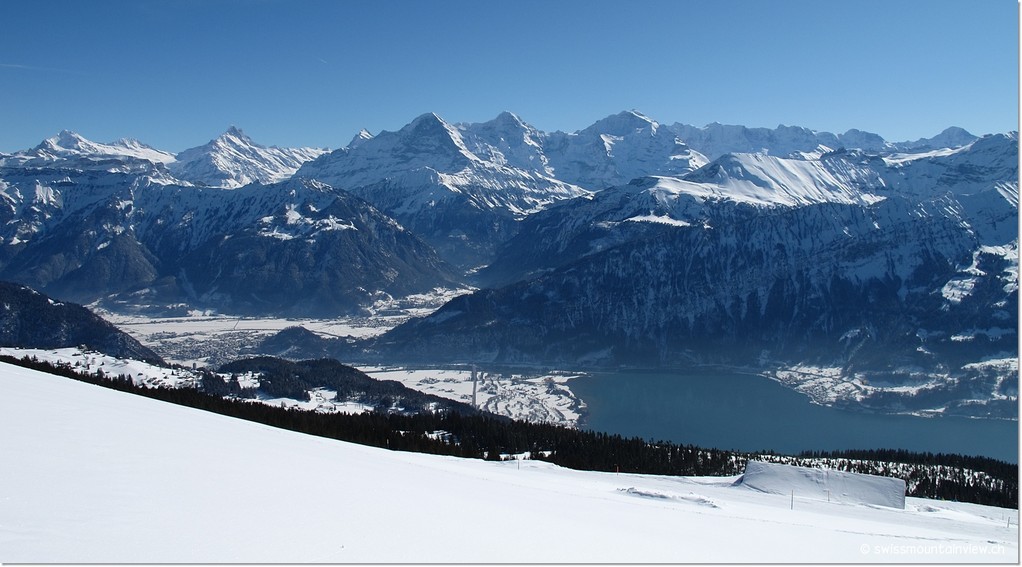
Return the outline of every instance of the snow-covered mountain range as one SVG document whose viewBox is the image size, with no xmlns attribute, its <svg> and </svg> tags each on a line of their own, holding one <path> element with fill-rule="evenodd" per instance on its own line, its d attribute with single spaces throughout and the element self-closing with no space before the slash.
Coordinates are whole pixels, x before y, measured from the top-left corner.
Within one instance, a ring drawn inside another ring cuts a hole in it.
<svg viewBox="0 0 1022 567">
<path fill-rule="evenodd" d="M 287 179 L 305 162 L 327 153 L 327 149 L 267 147 L 256 143 L 239 129 L 232 126 L 222 135 L 204 145 L 185 150 L 177 154 L 153 148 L 137 140 L 124 139 L 109 143 L 98 143 L 89 140 L 77 133 L 66 130 L 44 141 L 34 148 L 9 155 L 0 155 L 0 167 L 13 168 L 48 168 L 57 167 L 108 172 L 149 172 L 158 171 L 166 182 L 184 185 L 235 188 L 252 183 L 270 183 Z"/>
<path fill-rule="evenodd" d="M 1017 365 L 997 363 L 1017 357 L 1018 133 L 977 136 L 953 127 L 929 139 L 894 143 L 858 129 L 836 134 L 786 126 L 770 129 L 720 125 L 666 125 L 629 110 L 572 133 L 540 131 L 508 111 L 485 123 L 457 124 L 428 112 L 395 132 L 360 132 L 338 150 L 282 149 L 258 145 L 236 128 L 203 146 L 172 155 L 129 139 L 102 145 L 66 131 L 30 149 L 0 158 L 0 275 L 79 302 L 102 301 L 111 308 L 204 309 L 241 313 L 321 315 L 350 312 L 381 298 L 466 283 L 487 288 L 454 300 L 431 317 L 410 323 L 349 354 L 368 357 L 580 364 L 675 364 L 717 362 L 788 372 L 794 367 L 820 369 L 813 377 L 843 375 L 847 402 L 881 406 L 892 387 L 910 391 L 920 406 L 932 399 L 972 400 L 965 413 L 999 412 L 1001 401 L 1017 398 Z"/>
<path fill-rule="evenodd" d="M 417 118 L 397 132 L 383 132 L 372 138 L 357 137 L 355 143 L 304 165 L 296 172 L 298 177 L 313 178 L 349 191 L 367 200 L 424 238 L 447 260 L 466 269 L 483 265 L 491 259 L 495 247 L 513 235 L 519 219 L 553 202 L 588 194 L 586 190 L 551 176 L 539 157 L 528 169 L 520 167 L 530 162 L 527 148 L 534 147 L 533 130 L 511 115 L 502 115 L 493 121 L 472 127 L 454 127 L 432 112 Z"/>
<path fill-rule="evenodd" d="M 176 160 L 174 154 L 153 148 L 133 139 L 124 139 L 109 143 L 101 143 L 93 142 L 72 131 L 64 130 L 55 136 L 46 139 L 34 148 L 18 152 L 9 156 L 4 156 L 0 163 L 8 167 L 40 167 L 57 162 L 72 162 L 80 166 L 89 160 L 108 167 L 111 161 L 116 160 L 128 161 L 132 158 L 165 165 Z"/>
<path fill-rule="evenodd" d="M 946 402 L 968 399 L 952 411 L 974 414 L 1014 415 L 1017 396 L 1017 364 L 995 364 L 1017 358 L 1018 230 L 1017 134 L 985 136 L 957 149 L 880 155 L 860 150 L 834 151 L 818 157 L 779 158 L 764 154 L 727 154 L 683 177 L 644 177 L 532 215 L 479 278 L 487 289 L 455 299 L 428 318 L 411 321 L 376 340 L 377 348 L 389 355 L 421 360 L 427 344 L 430 358 L 518 363 L 664 364 L 669 366 L 712 363 L 779 369 L 795 362 L 839 368 L 849 390 L 841 403 L 888 408 L 900 387 L 900 405 L 917 409 L 947 409 Z"/>
</svg>

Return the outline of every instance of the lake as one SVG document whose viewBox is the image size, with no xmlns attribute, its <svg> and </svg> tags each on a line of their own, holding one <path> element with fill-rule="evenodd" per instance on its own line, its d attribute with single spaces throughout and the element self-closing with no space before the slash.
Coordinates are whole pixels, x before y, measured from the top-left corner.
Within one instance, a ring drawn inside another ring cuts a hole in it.
<svg viewBox="0 0 1022 567">
<path fill-rule="evenodd" d="M 899 448 L 909 450 L 986 456 L 1014 463 L 1018 463 L 1018 421 L 942 417 L 932 418 L 861 413 L 815 405 L 806 397 L 766 378 L 755 375 L 701 370 L 688 373 L 656 373 L 634 372 L 597 373 L 570 381 L 570 387 L 588 406 L 588 417 L 582 427 L 627 436 L 743 451 L 773 450 L 779 453 L 795 453 L 805 450 L 821 450 Z"/>
</svg>

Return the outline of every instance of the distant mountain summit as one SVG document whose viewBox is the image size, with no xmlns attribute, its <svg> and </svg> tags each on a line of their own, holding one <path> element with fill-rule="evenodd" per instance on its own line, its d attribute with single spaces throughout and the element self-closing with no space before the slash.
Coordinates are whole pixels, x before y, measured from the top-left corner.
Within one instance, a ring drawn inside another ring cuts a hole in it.
<svg viewBox="0 0 1022 567">
<path fill-rule="evenodd" d="M 466 270 L 489 262 L 495 247 L 513 235 L 519 219 L 554 202 L 587 194 L 586 190 L 546 175 L 539 161 L 536 169 L 520 169 L 522 158 L 509 150 L 527 144 L 528 127 L 506 116 L 501 124 L 491 124 L 487 134 L 476 134 L 469 128 L 451 125 L 434 113 L 426 113 L 395 132 L 382 132 L 371 138 L 358 136 L 354 144 L 327 154 L 302 166 L 295 176 L 319 180 L 354 193 L 393 217 L 431 244 L 445 260 Z"/>
<path fill-rule="evenodd" d="M 62 159 L 85 157 L 95 159 L 125 157 L 131 157 L 164 164 L 174 161 L 174 155 L 151 147 L 133 139 L 123 139 L 106 144 L 93 142 L 72 131 L 63 130 L 56 136 L 46 139 L 35 148 L 21 155 L 33 157 L 40 161 L 55 161 Z"/>
<path fill-rule="evenodd" d="M 55 136 L 48 138 L 35 147 L 8 155 L 0 156 L 0 168 L 40 168 L 63 167 L 75 170 L 114 173 L 146 174 L 157 183 L 171 183 L 175 181 L 166 169 L 166 164 L 174 161 L 174 154 L 153 148 L 134 139 L 124 139 L 109 143 L 99 143 L 88 140 L 79 134 L 68 130 L 64 130 Z"/>
<path fill-rule="evenodd" d="M 235 188 L 254 183 L 271 183 L 287 179 L 304 163 L 324 154 L 328 150 L 309 148 L 282 148 L 262 146 L 254 142 L 237 127 L 232 126 L 223 134 L 204 145 L 182 151 L 167 168 L 178 178 L 196 185 L 231 188 Z"/>
<path fill-rule="evenodd" d="M 595 190 L 625 183 L 642 175 L 684 175 L 708 163 L 707 157 L 693 148 L 669 128 L 664 128 L 656 121 L 636 111 L 626 111 L 600 120 L 585 129 L 569 134 L 558 132 L 547 134 L 544 138 L 544 152 L 557 176 L 584 187 Z"/>
<path fill-rule="evenodd" d="M 911 142 L 903 142 L 897 145 L 897 147 L 904 150 L 915 151 L 945 148 L 955 148 L 965 146 L 975 141 L 978 137 L 959 127 L 949 127 L 936 136 L 929 138 L 924 138 Z"/>
</svg>

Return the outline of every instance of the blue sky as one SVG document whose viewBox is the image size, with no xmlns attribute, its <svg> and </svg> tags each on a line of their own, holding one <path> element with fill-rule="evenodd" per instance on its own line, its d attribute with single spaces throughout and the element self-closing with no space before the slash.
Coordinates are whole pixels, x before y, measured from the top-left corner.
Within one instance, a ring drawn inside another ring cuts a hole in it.
<svg viewBox="0 0 1022 567">
<path fill-rule="evenodd" d="M 27 148 L 66 127 L 100 142 L 128 136 L 173 152 L 204 143 L 234 124 L 263 144 L 341 148 L 359 130 L 395 130 L 422 113 L 433 111 L 452 122 L 480 122 L 509 109 L 539 129 L 573 131 L 621 110 L 636 109 L 664 123 L 681 122 L 701 126 L 711 122 L 771 127 L 782 124 L 839 132 L 854 128 L 875 132 L 894 142 L 933 135 L 953 124 L 979 134 L 1018 129 L 1018 4 L 1013 0 L 868 0 L 851 2 L 783 0 L 516 0 L 512 2 L 442 0 L 187 0 L 100 1 L 3 0 L 0 13 L 0 152 Z"/>
</svg>

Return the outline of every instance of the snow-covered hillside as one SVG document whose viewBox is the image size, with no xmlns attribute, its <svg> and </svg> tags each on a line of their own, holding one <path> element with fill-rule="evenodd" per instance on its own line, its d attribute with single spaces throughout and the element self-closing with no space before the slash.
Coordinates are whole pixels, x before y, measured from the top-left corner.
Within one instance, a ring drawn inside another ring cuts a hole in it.
<svg viewBox="0 0 1022 567">
<path fill-rule="evenodd" d="M 579 562 L 583 563 L 704 562 L 1018 562 L 1018 514 L 1014 510 L 909 498 L 905 509 L 829 502 L 814 494 L 770 494 L 734 485 L 736 478 L 686 478 L 572 471 L 536 461 L 489 462 L 389 451 L 292 433 L 0 364 L 0 454 L 5 455 L 0 480 L 0 562 L 183 562 L 388 563 Z"/>
<path fill-rule="evenodd" d="M 21 359 L 28 358 L 55 365 L 67 365 L 78 373 L 87 374 L 101 372 L 106 376 L 112 378 L 123 376 L 129 377 L 133 383 L 150 387 L 177 388 L 197 388 L 200 382 L 200 374 L 186 369 L 161 366 L 137 360 L 117 357 L 77 347 L 70 347 L 55 349 L 0 347 L 0 355 Z"/>
</svg>

